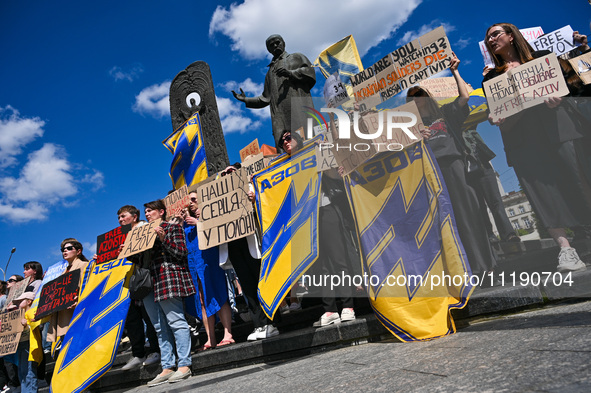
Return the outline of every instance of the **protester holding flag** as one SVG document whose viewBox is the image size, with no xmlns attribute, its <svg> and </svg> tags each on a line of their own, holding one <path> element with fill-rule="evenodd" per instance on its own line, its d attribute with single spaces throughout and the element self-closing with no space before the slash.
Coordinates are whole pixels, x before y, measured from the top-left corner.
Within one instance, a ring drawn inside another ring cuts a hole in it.
<svg viewBox="0 0 591 393">
<path fill-rule="evenodd" d="M 192 361 L 191 356 L 191 339 L 189 326 L 184 315 L 183 298 L 197 293 L 189 272 L 187 257 L 188 252 L 182 227 L 178 224 L 163 221 L 154 230 L 157 235 L 153 248 L 148 250 L 150 261 L 150 267 L 154 288 L 143 300 L 144 305 L 157 332 L 161 353 L 161 360 L 162 372 L 149 382 L 147 386 L 155 386 L 167 382 L 177 382 L 190 377 Z M 144 204 L 147 222 L 152 222 L 166 217 L 166 207 L 161 199 Z M 178 370 L 174 372 L 175 362 L 174 347 L 178 360 Z"/>
<path fill-rule="evenodd" d="M 573 271 L 587 269 L 567 239 L 565 228 L 579 227 L 591 224 L 591 206 L 583 194 L 589 187 L 582 168 L 588 156 L 583 145 L 585 141 L 585 132 L 578 119 L 574 115 L 568 101 L 558 97 L 545 98 L 545 104 L 535 106 L 508 117 L 499 119 L 494 123 L 500 127 L 507 158 L 508 165 L 513 167 L 521 185 L 537 216 L 560 247 L 558 271 Z M 507 23 L 497 23 L 486 30 L 485 42 L 496 67 L 486 74 L 483 82 L 490 80 L 512 69 L 539 57 L 547 55 L 550 51 L 534 51 L 515 25 Z"/>
<path fill-rule="evenodd" d="M 88 259 L 84 256 L 82 244 L 73 238 L 66 238 L 61 244 L 60 250 L 61 250 L 63 258 L 68 262 L 68 266 L 64 274 L 74 270 L 81 270 L 80 283 L 82 283 L 84 272 L 89 264 Z M 58 338 L 63 336 L 67 333 L 72 316 L 74 312 L 74 307 L 59 311 L 50 316 L 49 326 L 47 336 L 47 342 L 58 342 Z"/>
<path fill-rule="evenodd" d="M 208 340 L 201 348 L 205 350 L 216 347 L 215 326 L 215 315 L 217 314 L 224 328 L 224 336 L 218 345 L 222 346 L 235 343 L 231 331 L 231 311 L 228 300 L 228 292 L 225 272 L 219 265 L 219 250 L 217 246 L 204 250 L 199 250 L 196 224 L 200 215 L 200 210 L 197 203 L 197 192 L 190 192 L 190 198 L 189 211 L 183 210 L 182 214 L 184 218 L 184 227 L 188 252 L 189 269 L 194 283 L 198 290 L 194 298 L 188 297 L 185 302 L 188 313 L 201 319 L 205 327 Z"/>
<path fill-rule="evenodd" d="M 476 194 L 473 188 L 468 185 L 466 180 L 465 151 L 461 133 L 463 123 L 469 114 L 468 102 L 469 96 L 466 86 L 458 71 L 460 60 L 454 55 L 451 62 L 450 69 L 458 87 L 459 97 L 451 103 L 439 107 L 427 89 L 415 85 L 409 89 L 407 95 L 407 102 L 415 101 L 424 124 L 426 128 L 423 135 L 437 160 L 448 190 L 459 234 L 473 274 L 479 274 L 493 270 L 496 264 L 480 212 Z"/>
</svg>

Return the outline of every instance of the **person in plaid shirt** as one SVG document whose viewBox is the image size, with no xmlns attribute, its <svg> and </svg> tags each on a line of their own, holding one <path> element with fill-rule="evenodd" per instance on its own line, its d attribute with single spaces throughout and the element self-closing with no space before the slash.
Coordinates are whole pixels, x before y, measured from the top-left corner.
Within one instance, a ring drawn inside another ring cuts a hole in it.
<svg viewBox="0 0 591 393">
<path fill-rule="evenodd" d="M 165 221 L 161 222 L 160 226 L 154 228 L 157 238 L 153 247 L 149 252 L 150 267 L 154 288 L 143 300 L 147 312 L 157 332 L 161 351 L 161 360 L 162 372 L 147 384 L 153 386 L 168 382 L 176 382 L 188 378 L 191 374 L 191 340 L 189 326 L 184 315 L 183 298 L 195 294 L 196 290 L 188 269 L 187 250 L 183 228 L 179 224 Z M 144 204 L 146 218 L 149 223 L 160 218 L 164 220 L 166 216 L 166 209 L 162 200 L 158 200 Z M 175 343 L 178 361 L 178 370 L 174 372 L 175 362 L 174 348 Z"/>
</svg>

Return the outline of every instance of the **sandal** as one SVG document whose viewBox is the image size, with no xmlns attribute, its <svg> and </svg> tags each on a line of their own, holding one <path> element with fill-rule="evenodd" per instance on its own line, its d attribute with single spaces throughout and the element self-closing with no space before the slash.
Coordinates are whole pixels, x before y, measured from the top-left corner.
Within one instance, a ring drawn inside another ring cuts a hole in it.
<svg viewBox="0 0 591 393">
<path fill-rule="evenodd" d="M 234 344 L 236 342 L 232 339 L 225 339 L 221 341 L 217 346 L 222 346 Z"/>
<path fill-rule="evenodd" d="M 196 352 L 201 352 L 211 349 L 215 348 L 215 346 L 211 346 L 210 344 L 205 344 L 196 350 L 198 351 Z"/>
</svg>

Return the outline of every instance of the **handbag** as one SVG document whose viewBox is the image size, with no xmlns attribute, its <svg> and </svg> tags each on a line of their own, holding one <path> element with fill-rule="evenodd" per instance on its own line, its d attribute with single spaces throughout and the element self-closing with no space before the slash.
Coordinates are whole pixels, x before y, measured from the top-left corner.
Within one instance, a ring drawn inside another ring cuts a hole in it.
<svg viewBox="0 0 591 393">
<path fill-rule="evenodd" d="M 149 269 L 145 268 L 135 265 L 135 270 L 133 274 L 130 279 L 129 286 L 129 292 L 131 298 L 137 300 L 141 300 L 149 294 L 152 289 L 152 281 L 150 271 Z"/>
<path fill-rule="evenodd" d="M 466 174 L 471 175 L 477 175 L 482 173 L 482 169 L 483 169 L 478 160 L 472 155 L 468 153 L 464 155 L 465 159 L 465 166 Z"/>
</svg>

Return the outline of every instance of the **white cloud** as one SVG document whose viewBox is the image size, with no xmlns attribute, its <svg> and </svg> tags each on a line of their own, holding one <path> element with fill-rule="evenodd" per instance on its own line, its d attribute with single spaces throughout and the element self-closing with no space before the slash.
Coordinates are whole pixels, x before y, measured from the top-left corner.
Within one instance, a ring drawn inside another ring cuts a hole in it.
<svg viewBox="0 0 591 393">
<path fill-rule="evenodd" d="M 446 35 L 455 30 L 455 27 L 446 23 L 441 23 L 438 19 L 429 24 L 421 26 L 418 30 L 414 30 L 408 31 L 398 40 L 396 45 L 399 46 L 405 45 L 407 43 L 414 40 L 436 28 L 440 26 L 444 27 Z"/>
<path fill-rule="evenodd" d="M 35 220 L 43 220 L 47 218 L 50 207 L 60 203 L 65 205 L 71 197 L 77 196 L 81 191 L 77 184 L 89 183 L 93 185 L 94 192 L 103 186 L 104 175 L 95 169 L 92 174 L 82 173 L 73 169 L 73 165 L 68 161 L 66 152 L 63 147 L 49 143 L 45 143 L 42 148 L 29 154 L 28 161 L 24 165 L 18 177 L 0 177 L 0 217 L 15 222 L 25 222 Z"/>
<path fill-rule="evenodd" d="M 251 80 L 251 78 L 248 78 L 242 82 L 230 81 L 219 85 L 228 92 L 234 91 L 239 92 L 240 87 L 247 95 L 259 96 L 263 91 L 264 87 L 264 83 L 256 83 Z"/>
<path fill-rule="evenodd" d="M 116 66 L 112 67 L 109 71 L 109 74 L 115 81 L 126 80 L 130 82 L 140 77 L 139 76 L 143 71 L 143 67 L 140 65 L 135 65 L 128 69 L 123 69 L 122 67 Z"/>
<path fill-rule="evenodd" d="M 216 97 L 220 117 L 224 133 L 227 134 L 234 132 L 245 133 L 259 128 L 261 125 L 261 121 L 254 121 L 250 118 L 244 115 L 241 108 L 242 103 L 233 99 Z M 257 111 L 268 111 L 268 109 L 260 109 Z"/>
<path fill-rule="evenodd" d="M 465 48 L 473 41 L 470 39 L 458 39 L 452 46 L 452 48 L 464 49 Z"/>
<path fill-rule="evenodd" d="M 143 114 L 147 114 L 157 118 L 161 118 L 165 116 L 170 116 L 169 92 L 171 83 L 170 81 L 166 81 L 160 84 L 156 84 L 145 88 L 136 96 L 136 101 L 133 107 L 133 111 Z"/>
<path fill-rule="evenodd" d="M 218 6 L 211 19 L 209 31 L 210 37 L 214 38 L 216 33 L 220 33 L 232 39 L 232 50 L 237 51 L 246 59 L 259 59 L 269 56 L 265 46 L 265 40 L 269 35 L 280 33 L 285 40 L 287 52 L 303 52 L 312 62 L 323 49 L 352 33 L 362 56 L 371 48 L 389 37 L 405 22 L 416 7 L 420 4 L 421 0 L 338 0 L 317 1 L 309 0 L 289 2 L 270 0 L 249 0 L 239 4 L 233 3 L 228 7 Z"/>
<path fill-rule="evenodd" d="M 16 164 L 16 156 L 22 153 L 22 148 L 27 144 L 33 141 L 35 138 L 43 136 L 45 122 L 37 117 L 29 118 L 21 117 L 19 111 L 9 105 L 4 108 L 0 107 L 0 168 L 5 168 Z"/>
</svg>

